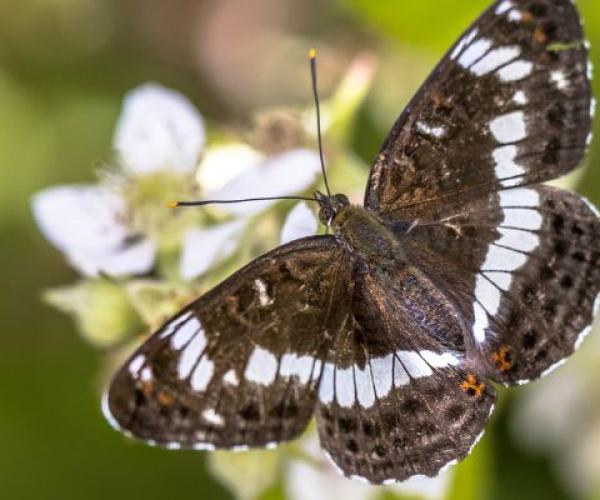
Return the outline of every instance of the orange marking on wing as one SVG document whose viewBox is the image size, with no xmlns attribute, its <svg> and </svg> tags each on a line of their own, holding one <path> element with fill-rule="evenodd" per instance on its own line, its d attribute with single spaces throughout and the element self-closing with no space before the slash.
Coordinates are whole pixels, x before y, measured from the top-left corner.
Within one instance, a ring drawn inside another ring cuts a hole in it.
<svg viewBox="0 0 600 500">
<path fill-rule="evenodd" d="M 471 395 L 480 396 L 484 391 L 486 387 L 484 383 L 479 381 L 475 374 L 469 373 L 466 379 L 461 383 L 460 387 L 466 392 Z"/>
<path fill-rule="evenodd" d="M 513 365 L 512 358 L 509 350 L 507 346 L 502 346 L 499 350 L 493 353 L 493 360 L 499 370 L 505 372 L 511 369 Z"/>
</svg>

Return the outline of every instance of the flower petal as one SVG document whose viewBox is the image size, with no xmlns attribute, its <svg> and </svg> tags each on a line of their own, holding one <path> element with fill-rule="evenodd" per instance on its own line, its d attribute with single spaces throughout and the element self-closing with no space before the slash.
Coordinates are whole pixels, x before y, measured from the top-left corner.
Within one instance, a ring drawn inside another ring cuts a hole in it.
<svg viewBox="0 0 600 500">
<path fill-rule="evenodd" d="M 211 194 L 211 198 L 222 199 L 235 199 L 249 197 L 263 197 L 292 195 L 303 191 L 313 185 L 320 172 L 319 156 L 315 151 L 303 149 L 296 149 L 270 158 L 262 165 L 251 169 L 239 175 L 221 189 Z M 219 206 L 224 211 L 239 216 L 245 216 L 255 214 L 266 209 L 274 203 L 274 201 L 260 201 L 226 205 Z"/>
<path fill-rule="evenodd" d="M 165 168 L 187 172 L 195 167 L 205 141 L 205 131 L 203 119 L 192 103 L 182 93 L 154 84 L 145 84 L 129 92 L 125 98 L 122 112 L 118 122 L 114 141 L 114 145 L 126 168 L 137 174 L 143 174 Z"/>
<path fill-rule="evenodd" d="M 242 143 L 231 143 L 207 148 L 198 169 L 196 180 L 205 193 L 213 192 L 221 188 L 234 178 L 246 171 L 261 164 L 264 160 L 264 155 L 247 145 Z"/>
<path fill-rule="evenodd" d="M 233 253 L 242 235 L 245 226 L 244 221 L 239 220 L 222 224 L 214 227 L 203 229 L 194 229 L 187 232 L 184 238 L 183 247 L 180 265 L 180 272 L 182 277 L 187 280 L 191 280 L 205 272 L 214 264 L 227 258 Z"/>
<path fill-rule="evenodd" d="M 113 192 L 99 186 L 87 185 L 49 187 L 33 196 L 31 204 L 34 217 L 41 232 L 54 246 L 66 255 L 70 263 L 84 275 L 95 276 L 101 272 L 114 276 L 145 273 L 152 267 L 154 260 L 154 244 L 146 240 L 130 242 L 132 235 L 130 231 L 122 222 L 124 207 L 124 201 Z"/>
<path fill-rule="evenodd" d="M 127 228 L 118 221 L 124 209 L 124 204 L 122 199 L 114 193 L 98 186 L 88 185 L 73 185 L 52 187 L 35 194 L 31 203 L 34 217 L 40 230 L 44 235 L 55 247 L 64 252 L 80 251 L 88 249 L 100 251 L 120 244 L 127 236 Z"/>
<path fill-rule="evenodd" d="M 286 219 L 281 232 L 281 243 L 284 244 L 296 239 L 314 235 L 317 230 L 318 221 L 313 211 L 307 206 L 306 202 L 300 202 L 290 211 Z"/>
<path fill-rule="evenodd" d="M 154 264 L 156 248 L 154 242 L 146 239 L 129 245 L 113 249 L 105 253 L 78 251 L 68 253 L 67 257 L 70 263 L 84 274 L 88 276 L 96 276 L 103 274 L 115 277 L 144 274 L 151 270 Z"/>
</svg>

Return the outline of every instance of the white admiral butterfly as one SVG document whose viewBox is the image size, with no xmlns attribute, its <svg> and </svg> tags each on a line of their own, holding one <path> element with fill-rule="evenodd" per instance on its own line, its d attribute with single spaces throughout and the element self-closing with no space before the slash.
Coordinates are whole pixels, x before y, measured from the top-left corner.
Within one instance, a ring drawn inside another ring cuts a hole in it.
<svg viewBox="0 0 600 500">
<path fill-rule="evenodd" d="M 115 376 L 103 401 L 105 415 L 117 429 L 143 441 L 167 447 L 201 449 L 263 447 L 298 437 L 315 413 L 322 445 L 345 475 L 379 483 L 403 480 L 415 474 L 435 475 L 443 466 L 464 458 L 480 437 L 494 405 L 495 393 L 491 381 L 512 386 L 542 376 L 572 353 L 588 331 L 600 301 L 600 221 L 594 208 L 575 194 L 537 184 L 569 172 L 581 161 L 590 138 L 593 103 L 586 46 L 578 13 L 570 0 L 503 0 L 492 5 L 447 54 L 398 119 L 371 168 L 364 207 L 352 206 L 344 195 L 317 195 L 321 221 L 332 228 L 334 234 L 296 240 L 261 256 L 178 313 L 140 347 Z"/>
</svg>

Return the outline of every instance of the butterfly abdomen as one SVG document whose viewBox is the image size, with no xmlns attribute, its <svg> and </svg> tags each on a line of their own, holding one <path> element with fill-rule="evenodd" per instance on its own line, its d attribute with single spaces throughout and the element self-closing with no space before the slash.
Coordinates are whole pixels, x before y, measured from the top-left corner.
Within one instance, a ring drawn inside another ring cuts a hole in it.
<svg viewBox="0 0 600 500">
<path fill-rule="evenodd" d="M 334 221 L 333 226 L 336 233 L 344 237 L 353 249 L 359 253 L 364 260 L 382 265 L 406 261 L 405 255 L 396 236 L 384 224 L 376 215 L 358 206 L 348 206 L 337 215 Z"/>
</svg>

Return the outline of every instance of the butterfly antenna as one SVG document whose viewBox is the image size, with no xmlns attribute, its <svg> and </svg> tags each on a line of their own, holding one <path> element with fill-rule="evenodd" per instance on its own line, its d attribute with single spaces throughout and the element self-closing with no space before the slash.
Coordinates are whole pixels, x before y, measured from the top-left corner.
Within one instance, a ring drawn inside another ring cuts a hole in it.
<svg viewBox="0 0 600 500">
<path fill-rule="evenodd" d="M 296 196 L 281 196 L 277 197 L 260 197 L 243 199 L 227 200 L 211 200 L 189 201 L 176 201 L 168 203 L 168 207 L 171 208 L 193 206 L 204 206 L 214 204 L 229 204 L 245 202 L 262 201 L 287 200 L 308 201 L 317 202 L 319 201 L 315 198 Z"/>
<path fill-rule="evenodd" d="M 321 167 L 326 189 L 328 196 L 331 196 L 331 193 L 326 173 L 324 159 L 322 143 L 321 123 L 320 106 L 317 84 L 316 52 L 316 48 L 311 48 L 309 52 L 310 65 L 312 86 L 316 109 L 317 125 L 317 131 L 319 151 Z"/>
</svg>

